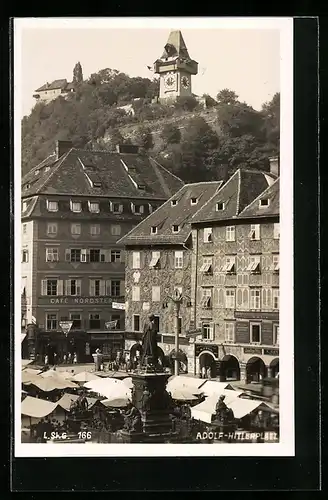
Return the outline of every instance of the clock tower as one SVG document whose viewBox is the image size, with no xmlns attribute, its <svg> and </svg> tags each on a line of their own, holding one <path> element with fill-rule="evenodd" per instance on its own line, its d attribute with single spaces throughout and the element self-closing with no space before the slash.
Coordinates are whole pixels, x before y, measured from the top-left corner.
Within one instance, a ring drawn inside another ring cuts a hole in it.
<svg viewBox="0 0 328 500">
<path fill-rule="evenodd" d="M 191 79 L 191 75 L 196 75 L 198 72 L 198 63 L 190 58 L 184 40 L 180 31 L 171 31 L 163 53 L 160 59 L 156 60 L 154 64 L 154 72 L 160 75 L 160 90 L 159 97 L 160 101 L 174 100 L 178 97 L 183 96 L 192 96 Z"/>
</svg>

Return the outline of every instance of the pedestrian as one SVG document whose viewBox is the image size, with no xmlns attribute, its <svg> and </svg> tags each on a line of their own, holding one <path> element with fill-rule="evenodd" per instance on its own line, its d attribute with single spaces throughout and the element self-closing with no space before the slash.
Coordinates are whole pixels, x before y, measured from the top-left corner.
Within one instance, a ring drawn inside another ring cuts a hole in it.
<svg viewBox="0 0 328 500">
<path fill-rule="evenodd" d="M 66 364 L 67 360 L 67 356 L 65 352 L 63 356 L 63 363 Z"/>
<path fill-rule="evenodd" d="M 68 363 L 69 364 L 71 364 L 71 360 L 72 356 L 71 352 L 69 352 L 67 357 Z"/>
<path fill-rule="evenodd" d="M 46 354 L 44 358 L 44 363 L 47 367 L 49 359 L 49 358 L 47 354 Z"/>
<path fill-rule="evenodd" d="M 75 351 L 73 358 L 73 364 L 77 364 L 77 354 Z"/>
</svg>

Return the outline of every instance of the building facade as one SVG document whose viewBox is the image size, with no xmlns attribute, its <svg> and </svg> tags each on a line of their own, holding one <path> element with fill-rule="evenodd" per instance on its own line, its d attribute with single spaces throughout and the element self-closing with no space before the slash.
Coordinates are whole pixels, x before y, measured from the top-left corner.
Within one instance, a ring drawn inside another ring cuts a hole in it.
<svg viewBox="0 0 328 500">
<path fill-rule="evenodd" d="M 126 247 L 125 273 L 126 295 L 125 313 L 125 325 L 126 331 L 135 334 L 134 338 L 128 339 L 126 343 L 126 349 L 130 349 L 135 341 L 139 338 L 148 316 L 153 313 L 156 319 L 159 336 L 160 346 L 167 357 L 174 348 L 176 331 L 179 333 L 182 350 L 191 361 L 194 357 L 188 352 L 189 346 L 189 341 L 185 334 L 190 330 L 192 282 L 191 278 L 192 254 L 194 250 L 192 244 L 190 220 L 200 207 L 207 202 L 223 182 L 189 184 L 184 186 L 169 200 L 118 242 Z M 181 303 L 174 301 L 181 296 Z M 189 366 L 189 370 L 194 368 Z"/>
<path fill-rule="evenodd" d="M 69 82 L 65 79 L 54 80 L 52 83 L 47 83 L 42 86 L 36 90 L 33 96 L 36 100 L 38 102 L 48 103 L 60 96 L 65 97 L 74 92 L 75 92 L 75 88 L 73 83 Z"/>
<path fill-rule="evenodd" d="M 91 353 L 99 346 L 104 354 L 110 355 L 123 347 L 125 288 L 125 258 L 123 246 L 117 245 L 117 241 L 160 205 L 183 185 L 182 181 L 171 174 L 148 156 L 139 154 L 135 146 L 120 147 L 116 153 L 73 149 L 70 143 L 63 141 L 57 144 L 56 154 L 50 157 L 28 173 L 22 180 L 22 288 L 26 296 L 26 315 L 30 356 L 44 356 L 47 350 L 61 358 L 65 355 L 76 353 L 79 361 L 92 361 Z M 69 333 L 65 335 L 68 322 L 71 326 Z"/>
<path fill-rule="evenodd" d="M 193 317 L 194 326 L 201 334 L 194 339 L 196 373 L 209 369 L 213 377 L 220 376 L 221 380 L 243 380 L 247 382 L 258 381 L 265 377 L 276 376 L 279 372 L 279 241 L 280 237 L 279 222 L 279 179 L 257 172 L 238 171 L 209 202 L 206 206 L 195 215 L 192 222 L 194 245 L 199 250 L 193 259 L 192 274 L 192 293 L 194 298 Z M 268 188 L 262 189 L 265 182 L 269 183 Z"/>
<path fill-rule="evenodd" d="M 181 32 L 177 30 L 170 33 L 168 40 L 164 48 L 164 51 L 160 59 L 156 60 L 154 64 L 154 72 L 160 75 L 160 90 L 159 97 L 160 101 L 173 100 L 179 97 L 192 96 L 192 75 L 198 74 L 198 63 L 190 58 L 188 51 Z"/>
</svg>

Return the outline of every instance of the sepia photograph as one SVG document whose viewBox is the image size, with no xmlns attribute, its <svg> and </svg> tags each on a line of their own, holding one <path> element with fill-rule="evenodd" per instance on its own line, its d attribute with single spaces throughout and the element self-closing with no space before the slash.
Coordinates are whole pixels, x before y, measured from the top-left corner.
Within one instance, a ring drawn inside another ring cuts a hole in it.
<svg viewBox="0 0 328 500">
<path fill-rule="evenodd" d="M 291 18 L 72 18 L 15 18 L 14 23 L 15 285 L 15 409 L 15 457 L 113 456 L 294 456 L 293 197 L 293 22 Z"/>
</svg>

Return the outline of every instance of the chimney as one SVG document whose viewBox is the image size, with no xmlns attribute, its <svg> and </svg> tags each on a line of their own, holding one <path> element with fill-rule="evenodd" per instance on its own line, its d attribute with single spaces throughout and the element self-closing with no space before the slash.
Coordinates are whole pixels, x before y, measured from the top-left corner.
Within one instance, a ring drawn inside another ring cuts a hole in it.
<svg viewBox="0 0 328 500">
<path fill-rule="evenodd" d="M 68 152 L 73 146 L 72 142 L 70 141 L 65 141 L 57 140 L 56 143 L 56 156 L 57 160 L 62 156 Z"/>
<path fill-rule="evenodd" d="M 139 152 L 139 146 L 135 145 L 127 144 L 120 144 L 116 145 L 116 150 L 118 153 L 125 154 L 138 154 Z"/>
<path fill-rule="evenodd" d="M 280 173 L 280 163 L 278 155 L 277 157 L 273 157 L 269 158 L 270 168 L 270 173 L 276 176 L 277 177 L 279 177 Z"/>
</svg>

